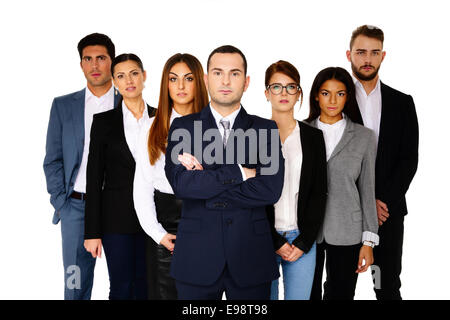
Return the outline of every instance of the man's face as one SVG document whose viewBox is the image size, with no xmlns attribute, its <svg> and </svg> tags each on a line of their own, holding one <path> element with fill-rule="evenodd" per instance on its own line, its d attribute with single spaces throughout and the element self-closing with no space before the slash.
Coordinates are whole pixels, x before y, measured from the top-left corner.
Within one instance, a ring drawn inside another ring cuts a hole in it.
<svg viewBox="0 0 450 320">
<path fill-rule="evenodd" d="M 365 81 L 369 81 L 373 79 L 377 76 L 380 67 L 386 53 L 382 51 L 383 47 L 382 42 L 379 40 L 361 35 L 356 38 L 350 51 L 347 51 L 347 58 L 351 63 L 351 67 L 354 74 L 359 80 Z"/>
<path fill-rule="evenodd" d="M 249 84 L 249 77 L 244 74 L 244 61 L 240 54 L 236 53 L 216 53 L 211 57 L 208 72 L 205 76 L 205 79 L 212 102 L 217 105 L 223 107 L 232 107 L 240 103 L 241 97 L 246 90 Z"/>
<path fill-rule="evenodd" d="M 106 47 L 98 45 L 94 45 L 85 47 L 82 52 L 82 58 L 80 64 L 88 83 L 93 87 L 102 86 L 111 81 L 111 59 L 107 51 Z"/>
</svg>

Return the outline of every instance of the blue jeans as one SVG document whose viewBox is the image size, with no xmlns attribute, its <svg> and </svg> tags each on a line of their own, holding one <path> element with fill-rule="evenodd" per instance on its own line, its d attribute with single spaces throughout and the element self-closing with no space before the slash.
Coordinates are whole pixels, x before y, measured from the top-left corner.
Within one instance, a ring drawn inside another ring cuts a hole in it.
<svg viewBox="0 0 450 320">
<path fill-rule="evenodd" d="M 316 242 L 314 244 L 308 253 L 302 255 L 299 259 L 294 262 L 290 262 L 283 260 L 277 253 L 277 265 L 282 267 L 284 290 L 284 296 L 285 300 L 309 300 L 313 283 L 316 259 Z M 300 234 L 299 230 L 291 230 L 293 231 L 277 232 L 286 238 L 290 244 Z M 278 279 L 272 282 L 271 291 L 271 300 L 278 300 L 278 288 L 279 284 Z"/>
</svg>

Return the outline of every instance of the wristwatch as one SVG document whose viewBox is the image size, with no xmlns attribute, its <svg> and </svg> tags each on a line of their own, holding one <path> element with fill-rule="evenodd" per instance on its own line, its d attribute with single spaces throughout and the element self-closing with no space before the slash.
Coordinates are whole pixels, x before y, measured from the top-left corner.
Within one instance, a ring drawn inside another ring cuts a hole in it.
<svg viewBox="0 0 450 320">
<path fill-rule="evenodd" d="M 375 243 L 370 241 L 363 241 L 363 245 L 369 246 L 369 247 L 373 248 L 375 247 Z"/>
</svg>

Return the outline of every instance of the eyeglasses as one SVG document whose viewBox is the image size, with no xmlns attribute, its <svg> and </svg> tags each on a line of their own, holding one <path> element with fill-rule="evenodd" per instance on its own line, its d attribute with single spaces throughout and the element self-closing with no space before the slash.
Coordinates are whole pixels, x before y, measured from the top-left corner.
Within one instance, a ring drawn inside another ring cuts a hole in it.
<svg viewBox="0 0 450 320">
<path fill-rule="evenodd" d="M 293 95 L 297 94 L 300 90 L 300 86 L 294 83 L 288 84 L 285 86 L 279 83 L 276 83 L 268 85 L 266 89 L 271 91 L 272 94 L 277 95 L 281 94 L 284 88 L 285 88 L 287 93 L 291 95 Z"/>
</svg>

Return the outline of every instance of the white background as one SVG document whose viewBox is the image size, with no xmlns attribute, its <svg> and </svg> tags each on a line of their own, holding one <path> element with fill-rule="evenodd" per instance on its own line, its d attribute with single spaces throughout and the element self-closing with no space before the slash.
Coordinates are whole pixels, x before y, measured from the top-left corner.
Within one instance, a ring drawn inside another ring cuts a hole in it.
<svg viewBox="0 0 450 320">
<path fill-rule="evenodd" d="M 402 291 L 404 299 L 449 299 L 447 270 L 449 262 L 447 247 L 450 221 L 448 204 L 449 192 L 448 150 L 449 78 L 449 30 L 447 1 L 327 1 L 192 1 L 23 1 L 5 2 L 0 9 L 0 115 L 1 158 L 0 166 L 0 299 L 63 299 L 63 275 L 60 227 L 51 224 L 53 209 L 50 205 L 42 166 L 45 150 L 45 140 L 50 108 L 53 97 L 80 90 L 86 85 L 80 66 L 76 45 L 81 38 L 94 31 L 108 34 L 116 45 L 116 53 L 132 52 L 140 56 L 148 73 L 144 97 L 152 105 L 156 107 L 163 64 L 173 53 L 186 52 L 197 56 L 206 68 L 207 55 L 215 48 L 224 44 L 233 44 L 244 52 L 249 63 L 250 86 L 243 99 L 243 106 L 251 113 L 270 118 L 270 106 L 264 96 L 264 71 L 270 64 L 280 59 L 290 61 L 300 70 L 301 84 L 306 94 L 302 108 L 295 116 L 303 120 L 308 113 L 308 94 L 313 79 L 320 69 L 330 66 L 341 66 L 351 70 L 345 55 L 352 30 L 363 24 L 372 24 L 384 29 L 386 57 L 379 72 L 383 82 L 414 97 L 420 126 L 419 169 L 407 195 L 409 214 L 406 218 L 403 260 Z M 109 286 L 105 257 L 97 261 L 92 299 L 107 299 Z M 371 276 L 369 271 L 359 278 L 356 299 L 373 299 Z"/>
</svg>

